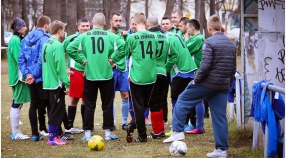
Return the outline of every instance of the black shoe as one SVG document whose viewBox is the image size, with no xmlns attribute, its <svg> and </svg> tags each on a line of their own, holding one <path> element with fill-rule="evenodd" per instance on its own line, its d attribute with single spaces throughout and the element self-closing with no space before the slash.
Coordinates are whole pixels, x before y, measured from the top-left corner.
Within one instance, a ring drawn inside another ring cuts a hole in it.
<svg viewBox="0 0 286 158">
<path fill-rule="evenodd" d="M 209 113 L 207 112 L 205 112 L 204 118 L 209 118 Z"/>
<path fill-rule="evenodd" d="M 66 140 L 74 140 L 76 138 L 67 134 L 63 134 L 60 136 L 61 140 L 65 141 Z"/>
<path fill-rule="evenodd" d="M 132 136 L 133 138 L 133 134 L 134 130 L 129 127 L 131 126 L 127 126 L 127 130 L 126 128 L 127 135 L 126 140 L 128 143 L 131 143 L 133 139 Z"/>
<path fill-rule="evenodd" d="M 134 140 L 136 142 L 147 142 L 147 138 L 143 138 L 139 137 Z"/>
<path fill-rule="evenodd" d="M 149 136 L 146 137 L 149 139 L 159 139 L 163 137 L 165 137 L 165 133 L 163 132 L 162 132 L 158 134 L 154 134 L 152 131 Z"/>
<path fill-rule="evenodd" d="M 122 130 L 126 130 L 128 126 L 127 124 L 122 124 Z"/>
</svg>

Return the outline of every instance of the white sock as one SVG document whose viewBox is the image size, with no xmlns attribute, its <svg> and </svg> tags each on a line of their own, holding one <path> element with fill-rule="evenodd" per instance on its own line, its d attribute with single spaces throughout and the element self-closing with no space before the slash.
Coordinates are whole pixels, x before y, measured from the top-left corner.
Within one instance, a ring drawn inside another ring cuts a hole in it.
<svg viewBox="0 0 286 158">
<path fill-rule="evenodd" d="M 85 136 L 87 137 L 91 137 L 91 130 L 85 130 Z"/>
<path fill-rule="evenodd" d="M 21 131 L 18 129 L 19 125 L 20 115 L 20 110 L 19 108 L 15 108 L 11 107 L 10 112 L 10 119 L 12 131 L 13 135 L 14 134 Z"/>
<path fill-rule="evenodd" d="M 106 129 L 105 132 L 105 136 L 107 136 L 111 135 L 112 131 L 111 133 L 110 129 Z"/>
</svg>

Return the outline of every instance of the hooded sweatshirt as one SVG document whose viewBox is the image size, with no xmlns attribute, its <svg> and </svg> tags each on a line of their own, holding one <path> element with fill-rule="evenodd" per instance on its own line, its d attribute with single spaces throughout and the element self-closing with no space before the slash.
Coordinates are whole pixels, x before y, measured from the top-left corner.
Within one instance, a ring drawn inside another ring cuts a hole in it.
<svg viewBox="0 0 286 158">
<path fill-rule="evenodd" d="M 41 60 L 42 53 L 41 53 L 43 45 L 50 37 L 51 35 L 47 33 L 42 29 L 35 29 L 31 32 L 22 40 L 21 45 L 19 60 L 18 59 L 20 70 L 24 76 L 26 78 L 28 74 L 31 74 L 36 80 L 35 82 L 37 83 L 42 81 L 42 58 Z"/>
</svg>

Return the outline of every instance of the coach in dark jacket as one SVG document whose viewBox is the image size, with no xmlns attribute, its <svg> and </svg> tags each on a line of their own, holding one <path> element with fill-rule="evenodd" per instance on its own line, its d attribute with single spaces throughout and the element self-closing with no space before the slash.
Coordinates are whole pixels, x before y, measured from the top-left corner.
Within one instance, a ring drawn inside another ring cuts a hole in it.
<svg viewBox="0 0 286 158">
<path fill-rule="evenodd" d="M 181 140 L 185 139 L 184 132 L 184 127 L 186 118 L 191 108 L 195 107 L 199 103 L 201 103 L 205 98 L 209 104 L 212 117 L 213 130 L 215 141 L 215 151 L 206 154 L 209 157 L 227 157 L 228 141 L 228 125 L 226 116 L 227 98 L 228 90 L 233 80 L 236 69 L 236 46 L 224 34 L 220 32 L 221 24 L 219 17 L 215 14 L 209 18 L 207 23 L 208 27 L 208 31 L 212 37 L 205 40 L 202 50 L 202 58 L 200 70 L 194 79 L 194 82 L 189 83 L 185 90 L 181 93 L 175 106 L 173 112 L 173 117 L 172 121 L 173 133 L 169 138 L 164 140 L 164 143 L 172 142 L 177 140 Z"/>
</svg>

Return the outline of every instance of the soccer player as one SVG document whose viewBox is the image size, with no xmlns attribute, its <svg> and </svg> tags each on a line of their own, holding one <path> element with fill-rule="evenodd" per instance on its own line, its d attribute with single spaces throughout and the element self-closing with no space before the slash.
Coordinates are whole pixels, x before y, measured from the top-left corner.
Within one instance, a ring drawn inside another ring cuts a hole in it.
<svg viewBox="0 0 286 158">
<path fill-rule="evenodd" d="M 35 29 L 31 32 L 22 40 L 21 44 L 21 49 L 19 59 L 19 68 L 25 78 L 26 76 L 26 83 L 29 84 L 29 88 L 30 92 L 31 100 L 29 111 L 29 117 L 32 133 L 32 141 L 36 141 L 40 140 L 39 134 L 44 136 L 48 136 L 45 120 L 46 107 L 49 115 L 49 95 L 47 91 L 43 90 L 42 81 L 42 68 L 41 53 L 43 44 L 50 38 L 50 34 L 48 33 L 50 29 L 51 19 L 46 16 L 40 16 L 37 21 L 37 25 Z M 40 134 L 38 131 L 38 125 L 37 118 L 39 120 L 39 124 Z M 38 116 L 36 115 L 38 110 Z"/>
<path fill-rule="evenodd" d="M 187 32 L 185 35 L 185 41 L 187 45 L 187 47 L 190 53 L 192 58 L 194 59 L 195 63 L 198 68 L 196 71 L 196 73 L 199 71 L 201 59 L 202 59 L 202 48 L 204 40 L 204 36 L 200 33 L 200 23 L 198 20 L 194 19 L 190 19 L 187 24 Z M 204 102 L 202 102 L 195 106 L 197 107 L 191 109 L 190 116 L 191 122 L 196 127 L 192 129 L 190 128 L 185 128 L 185 132 L 188 134 L 201 134 L 205 132 L 203 127 L 204 121 L 205 107 L 203 103 Z M 196 122 L 197 119 L 197 124 Z"/>
<path fill-rule="evenodd" d="M 190 55 L 185 43 L 179 34 L 176 34 L 172 32 L 168 32 L 166 35 L 171 45 L 171 51 L 177 52 L 178 56 L 177 60 L 170 73 L 171 79 L 171 96 L 172 106 L 173 110 L 176 104 L 178 96 L 180 95 L 187 86 L 192 79 L 194 78 L 197 67 L 194 62 Z M 169 136 L 172 132 L 172 131 L 165 134 Z"/>
<path fill-rule="evenodd" d="M 122 102 L 121 106 L 122 118 L 122 129 L 125 130 L 126 130 L 128 116 L 129 108 L 129 85 L 127 77 L 128 77 L 128 73 L 126 65 L 126 58 L 124 58 L 117 62 L 113 68 L 114 88 L 114 96 L 115 98 L 115 93 L 116 91 L 120 91 Z M 116 13 L 112 13 L 110 17 L 110 22 L 111 26 L 110 30 L 107 30 L 112 33 L 113 33 L 124 40 L 123 37 L 122 35 L 121 37 L 122 32 L 121 28 L 120 30 L 122 20 L 122 16 L 120 14 Z M 116 107 L 115 102 L 114 100 L 113 107 L 113 113 L 115 119 L 116 110 Z M 114 55 L 117 53 L 115 52 L 112 54 Z"/>
<path fill-rule="evenodd" d="M 172 22 L 171 23 L 171 18 L 167 16 L 164 16 L 161 21 L 161 27 L 163 31 L 168 32 L 172 32 L 174 28 Z"/>
<path fill-rule="evenodd" d="M 179 28 L 179 23 L 181 19 L 183 16 L 183 12 L 180 10 L 174 10 L 171 15 L 173 25 L 175 26 L 175 29 L 173 29 L 173 32 L 180 35 L 181 37 L 182 33 Z"/>
<path fill-rule="evenodd" d="M 134 112 L 135 117 L 128 126 L 127 133 L 127 142 L 132 142 L 132 137 L 134 129 L 137 128 L 139 137 L 135 139 L 135 142 L 147 142 L 147 137 L 146 130 L 144 113 L 148 106 L 149 101 L 154 84 L 156 80 L 156 53 L 158 45 L 157 38 L 156 34 L 150 32 L 146 30 L 146 18 L 144 13 L 139 12 L 134 15 L 134 22 L 137 23 L 137 32 L 132 34 L 128 35 L 125 45 L 125 49 L 130 57 L 130 68 L 129 72 L 130 90 L 131 96 Z M 111 63 L 116 62 L 121 59 L 117 54 L 112 58 Z"/>
<path fill-rule="evenodd" d="M 48 90 L 50 98 L 49 99 L 51 108 L 50 110 L 48 122 L 49 130 L 49 138 L 47 144 L 50 145 L 65 145 L 68 143 L 62 140 L 58 135 L 58 129 L 63 120 L 65 107 L 65 94 L 67 94 L 69 90 L 69 80 L 67 74 L 65 59 L 64 52 L 64 48 L 60 41 L 62 41 L 64 37 L 65 33 L 65 24 L 60 21 L 56 20 L 51 23 L 51 32 L 52 36 L 44 43 L 42 51 L 42 63 L 43 89 Z"/>
<path fill-rule="evenodd" d="M 81 133 L 84 131 L 82 130 L 74 127 L 74 122 L 76 114 L 76 110 L 80 97 L 82 102 L 81 108 L 82 123 L 83 125 L 84 120 L 85 109 L 84 88 L 84 66 L 83 66 L 79 63 L 75 62 L 69 55 L 68 57 L 68 66 L 70 69 L 69 73 L 70 79 L 70 85 L 69 94 L 70 100 L 68 108 L 68 129 L 65 130 L 65 133 L 70 133 L 72 134 L 77 133 Z M 90 30 L 90 23 L 88 19 L 84 17 L 80 18 L 77 22 L 77 26 L 78 32 L 74 34 L 69 36 L 64 40 L 63 45 L 66 53 L 66 50 L 67 46 L 81 34 L 82 34 Z M 82 52 L 80 55 L 82 55 L 83 56 Z"/>
<path fill-rule="evenodd" d="M 12 131 L 11 139 L 14 140 L 22 140 L 29 139 L 30 137 L 26 135 L 22 134 L 23 133 L 19 130 L 20 112 L 22 105 L 30 101 L 30 95 L 28 86 L 25 83 L 25 79 L 21 72 L 17 70 L 19 69 L 19 67 L 18 60 L 20 52 L 21 42 L 27 29 L 25 21 L 19 18 L 16 18 L 13 22 L 11 26 L 12 31 L 13 29 L 13 34 L 10 41 L 8 45 L 8 53 L 7 51 L 8 59 L 8 72 L 9 86 L 12 87 L 13 97 L 12 105 L 10 111 L 10 119 Z"/>
<path fill-rule="evenodd" d="M 178 140 L 183 140 L 185 137 L 183 132 L 185 123 L 186 117 L 190 109 L 200 103 L 205 99 L 207 99 L 209 104 L 212 116 L 212 121 L 215 144 L 215 151 L 206 154 L 209 157 L 227 157 L 228 141 L 228 126 L 226 114 L 227 102 L 227 96 L 229 88 L 234 78 L 234 75 L 236 71 L 236 47 L 224 34 L 220 32 L 221 27 L 221 23 L 218 15 L 211 15 L 207 22 L 208 33 L 212 36 L 205 40 L 202 49 L 202 59 L 199 72 L 195 77 L 193 83 L 192 81 L 179 97 L 173 112 L 173 116 L 172 123 L 174 132 L 169 138 L 164 140 L 163 143 L 172 142 Z"/>
<path fill-rule="evenodd" d="M 170 71 L 172 67 L 175 63 L 177 59 L 177 55 L 176 52 L 171 52 L 170 50 L 170 46 L 169 42 L 167 38 L 163 33 L 165 32 L 159 27 L 158 26 L 158 19 L 155 17 L 150 17 L 147 19 L 147 23 L 146 25 L 149 30 L 150 31 L 155 33 L 158 38 L 158 50 L 156 54 L 156 67 L 157 79 L 154 86 L 151 96 L 149 104 L 151 113 L 152 131 L 149 137 L 147 138 L 151 138 L 156 139 L 165 136 L 164 124 L 163 115 L 163 110 L 162 110 L 167 94 L 168 90 L 166 86 L 168 82 L 167 76 L 167 72 L 171 72 Z"/>
<path fill-rule="evenodd" d="M 119 138 L 116 135 L 112 133 L 114 126 L 113 108 L 114 88 L 114 81 L 113 77 L 112 68 L 108 61 L 114 51 L 118 51 L 116 54 L 122 55 L 122 59 L 125 55 L 124 50 L 124 41 L 122 40 L 114 34 L 103 30 L 105 22 L 105 16 L 101 13 L 96 13 L 93 18 L 93 29 L 79 36 L 72 42 L 71 42 L 67 48 L 67 52 L 76 62 L 84 64 L 86 63 L 85 68 L 84 93 L 86 104 L 86 108 L 83 128 L 85 131 L 85 133 L 81 140 L 84 141 L 88 141 L 91 136 L 91 132 L 94 128 L 94 115 L 98 91 L 98 89 L 100 90 L 102 103 L 103 117 L 103 125 L 102 127 L 105 131 L 105 140 L 114 140 Z M 81 51 L 85 57 L 80 56 L 77 51 Z"/>
</svg>

